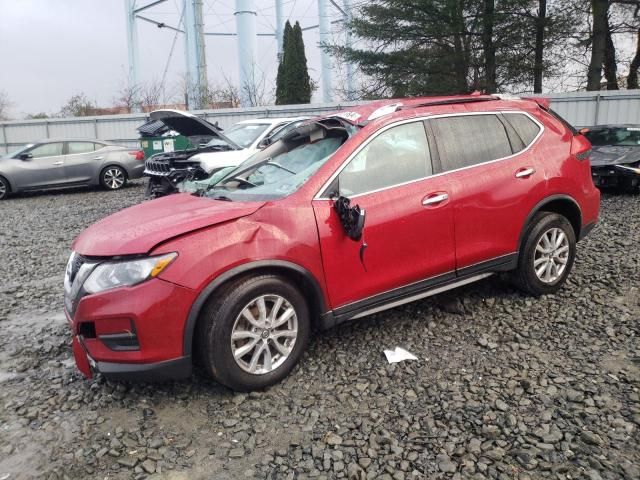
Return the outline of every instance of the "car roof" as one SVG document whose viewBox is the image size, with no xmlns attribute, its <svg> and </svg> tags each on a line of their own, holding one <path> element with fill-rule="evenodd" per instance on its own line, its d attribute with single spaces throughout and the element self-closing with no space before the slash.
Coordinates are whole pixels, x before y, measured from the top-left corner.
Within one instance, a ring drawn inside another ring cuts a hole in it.
<svg viewBox="0 0 640 480">
<path fill-rule="evenodd" d="M 383 123 L 403 118 L 410 118 L 417 115 L 441 114 L 453 111 L 460 111 L 460 106 L 464 106 L 468 111 L 499 110 L 520 110 L 540 105 L 548 107 L 548 99 L 543 97 L 529 98 L 523 98 L 504 95 L 474 93 L 467 95 L 432 96 L 386 99 L 374 101 L 369 103 L 352 106 L 325 116 L 325 117 L 338 117 L 357 125 L 364 125 L 372 122 Z"/>
<path fill-rule="evenodd" d="M 109 142 L 102 140 L 95 139 L 79 138 L 47 138 L 49 139 L 44 139 L 34 142 L 27 142 L 25 143 L 39 144 L 46 143 L 67 142 L 88 142 L 108 144 Z"/>
<path fill-rule="evenodd" d="M 298 117 L 281 117 L 257 118 L 245 120 L 236 123 L 235 125 L 242 124 L 267 124 L 269 125 L 277 123 L 290 122 L 306 120 L 312 118 L 308 116 L 300 116 Z"/>
</svg>

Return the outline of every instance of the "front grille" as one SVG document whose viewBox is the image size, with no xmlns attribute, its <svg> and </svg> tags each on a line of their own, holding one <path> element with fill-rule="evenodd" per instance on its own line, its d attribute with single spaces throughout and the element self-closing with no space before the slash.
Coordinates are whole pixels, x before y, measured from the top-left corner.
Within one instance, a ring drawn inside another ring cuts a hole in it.
<svg viewBox="0 0 640 480">
<path fill-rule="evenodd" d="M 67 311 L 72 318 L 78 303 L 84 292 L 82 288 L 85 281 L 93 270 L 98 264 L 98 262 L 92 261 L 74 252 L 71 256 L 67 265 L 64 282 L 64 304 Z"/>
<path fill-rule="evenodd" d="M 168 160 L 155 160 L 152 158 L 145 160 L 145 169 L 144 173 L 148 175 L 164 176 L 168 176 L 170 174 L 171 168 Z"/>
</svg>

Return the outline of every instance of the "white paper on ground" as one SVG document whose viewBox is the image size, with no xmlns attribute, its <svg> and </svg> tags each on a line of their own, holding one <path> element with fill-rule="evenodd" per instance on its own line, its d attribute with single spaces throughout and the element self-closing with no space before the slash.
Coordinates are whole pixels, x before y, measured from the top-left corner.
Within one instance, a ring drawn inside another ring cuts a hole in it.
<svg viewBox="0 0 640 480">
<path fill-rule="evenodd" d="M 418 360 L 418 358 L 409 352 L 402 348 L 396 346 L 395 350 L 383 350 L 387 360 L 390 364 L 400 362 L 406 360 Z"/>
</svg>

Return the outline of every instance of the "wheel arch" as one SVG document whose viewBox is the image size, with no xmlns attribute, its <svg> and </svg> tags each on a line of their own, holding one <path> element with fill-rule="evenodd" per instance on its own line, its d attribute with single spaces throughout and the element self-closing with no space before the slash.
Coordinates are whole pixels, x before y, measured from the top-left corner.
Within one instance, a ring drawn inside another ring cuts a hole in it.
<svg viewBox="0 0 640 480">
<path fill-rule="evenodd" d="M 580 239 L 580 234 L 582 227 L 582 212 L 576 200 L 569 195 L 561 194 L 556 194 L 548 197 L 537 203 L 527 216 L 521 230 L 518 243 L 518 250 L 521 251 L 523 243 L 525 240 L 525 234 L 529 227 L 532 219 L 539 212 L 543 211 L 560 214 L 566 218 L 572 224 L 576 239 Z"/>
<path fill-rule="evenodd" d="M 209 283 L 200 293 L 192 305 L 186 321 L 183 342 L 183 355 L 192 357 L 194 346 L 194 334 L 202 310 L 210 298 L 218 291 L 230 282 L 249 275 L 274 274 L 284 277 L 301 290 L 306 299 L 310 301 L 310 310 L 313 329 L 320 326 L 321 315 L 327 311 L 326 303 L 323 292 L 317 279 L 305 268 L 292 262 L 280 260 L 262 260 L 243 264 L 226 271 Z"/>
</svg>

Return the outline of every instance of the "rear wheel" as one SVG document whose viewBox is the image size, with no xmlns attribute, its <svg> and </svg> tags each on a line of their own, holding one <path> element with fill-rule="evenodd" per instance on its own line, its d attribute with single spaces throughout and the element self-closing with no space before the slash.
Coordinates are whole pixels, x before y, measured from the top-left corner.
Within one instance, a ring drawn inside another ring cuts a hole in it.
<svg viewBox="0 0 640 480">
<path fill-rule="evenodd" d="M 115 165 L 107 167 L 101 172 L 100 178 L 100 182 L 103 188 L 110 190 L 116 190 L 121 188 L 125 186 L 127 182 L 127 175 L 123 168 Z"/>
<path fill-rule="evenodd" d="M 8 182 L 4 177 L 0 176 L 0 200 L 6 199 L 8 196 L 10 192 L 10 186 Z"/>
<path fill-rule="evenodd" d="M 198 325 L 197 337 L 200 360 L 207 371 L 219 382 L 235 390 L 248 391 L 263 388 L 281 381 L 297 364 L 308 342 L 310 330 L 309 309 L 303 296 L 298 289 L 282 278 L 274 275 L 263 275 L 244 279 L 229 286 L 218 294 L 204 309 Z"/>
<path fill-rule="evenodd" d="M 518 268 L 514 274 L 516 282 L 522 289 L 531 294 L 537 296 L 556 292 L 561 288 L 570 272 L 574 262 L 576 247 L 576 240 L 575 233 L 571 224 L 564 216 L 554 213 L 546 212 L 540 212 L 535 215 L 526 232 L 523 245 L 519 255 Z"/>
</svg>

